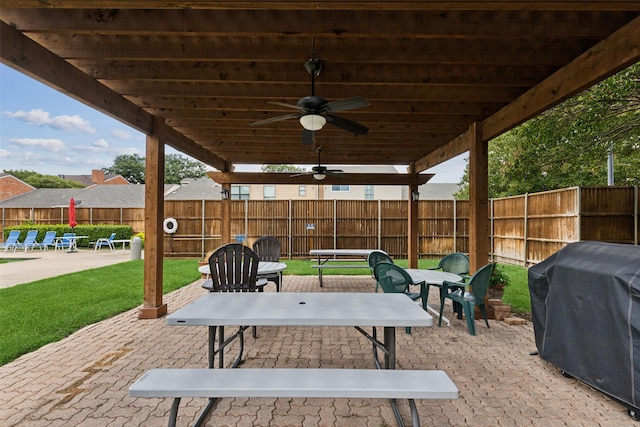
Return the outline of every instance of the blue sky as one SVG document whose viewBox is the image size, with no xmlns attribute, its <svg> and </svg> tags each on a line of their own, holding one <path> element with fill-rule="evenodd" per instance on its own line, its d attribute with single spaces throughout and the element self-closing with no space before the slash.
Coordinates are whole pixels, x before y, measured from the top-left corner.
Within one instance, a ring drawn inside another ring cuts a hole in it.
<svg viewBox="0 0 640 427">
<path fill-rule="evenodd" d="M 49 175 L 71 175 L 90 174 L 91 170 L 111 166 L 116 155 L 125 154 L 145 155 L 145 136 L 132 128 L 45 85 L 4 65 L 0 65 L 0 169 L 30 170 Z M 466 153 L 427 171 L 437 175 L 429 182 L 449 182 L 458 183 L 464 173 Z M 237 171 L 259 170 L 259 166 L 238 166 Z M 178 152 L 167 146 L 166 154 Z M 405 167 L 398 167 L 399 172 L 405 172 Z"/>
</svg>

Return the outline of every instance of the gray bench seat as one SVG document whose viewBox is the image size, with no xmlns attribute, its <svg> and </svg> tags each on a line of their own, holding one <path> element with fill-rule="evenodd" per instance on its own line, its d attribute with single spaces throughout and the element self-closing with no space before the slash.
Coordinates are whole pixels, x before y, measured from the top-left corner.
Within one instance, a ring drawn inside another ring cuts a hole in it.
<svg viewBox="0 0 640 427">
<path fill-rule="evenodd" d="M 372 398 L 409 399 L 414 426 L 419 426 L 419 420 L 413 399 L 454 399 L 458 397 L 458 389 L 443 370 L 387 370 L 365 369 L 243 369 L 154 369 L 146 372 L 130 387 L 129 394 L 133 397 L 160 398 L 175 398 L 170 417 L 169 426 L 175 426 L 180 398 L 260 397 L 289 398 L 297 397 L 312 398 Z"/>
</svg>

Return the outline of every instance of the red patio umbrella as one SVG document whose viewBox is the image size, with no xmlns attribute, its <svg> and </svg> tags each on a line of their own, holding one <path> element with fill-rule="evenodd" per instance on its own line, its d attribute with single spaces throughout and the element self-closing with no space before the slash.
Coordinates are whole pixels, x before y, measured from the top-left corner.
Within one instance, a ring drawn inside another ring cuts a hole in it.
<svg viewBox="0 0 640 427">
<path fill-rule="evenodd" d="M 70 198 L 69 209 L 69 225 L 72 229 L 77 225 L 76 218 L 76 204 L 74 198 Z"/>
</svg>

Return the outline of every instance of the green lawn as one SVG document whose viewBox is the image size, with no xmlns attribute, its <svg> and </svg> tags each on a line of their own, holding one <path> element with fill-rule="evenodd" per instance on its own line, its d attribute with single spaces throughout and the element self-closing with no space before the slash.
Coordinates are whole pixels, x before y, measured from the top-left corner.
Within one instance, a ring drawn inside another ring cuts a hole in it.
<svg viewBox="0 0 640 427">
<path fill-rule="evenodd" d="M 21 355 L 34 350 L 48 343 L 57 341 L 85 326 L 105 319 L 140 305 L 143 299 L 143 260 L 137 260 L 37 281 L 0 290 L 0 365 L 5 364 Z M 167 259 L 164 263 L 164 293 L 170 292 L 198 279 L 200 275 L 197 270 L 197 260 Z"/>
<path fill-rule="evenodd" d="M 23 354 L 33 351 L 46 344 L 57 341 L 84 327 L 140 305 L 143 298 L 143 260 L 137 260 L 37 281 L 0 290 L 0 365 L 4 365 Z M 522 267 L 503 265 L 511 281 L 505 292 L 503 300 L 511 306 L 515 312 L 530 312 L 530 302 L 527 281 L 527 270 Z M 197 260 L 165 259 L 164 264 L 164 292 L 168 293 L 198 279 Z M 310 260 L 283 260 L 287 265 L 284 275 L 317 275 L 317 270 L 312 269 Z M 333 269 L 324 271 L 322 275 L 370 275 L 368 266 L 361 269 Z M 419 269 L 437 266 L 437 260 L 419 260 Z M 393 260 L 399 265 L 407 267 L 407 260 Z"/>
</svg>

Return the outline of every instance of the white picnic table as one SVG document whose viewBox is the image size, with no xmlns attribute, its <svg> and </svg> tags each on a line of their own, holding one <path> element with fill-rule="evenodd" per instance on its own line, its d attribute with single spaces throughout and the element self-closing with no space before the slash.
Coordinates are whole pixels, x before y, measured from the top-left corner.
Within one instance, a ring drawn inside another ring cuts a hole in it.
<svg viewBox="0 0 640 427">
<path fill-rule="evenodd" d="M 237 366 L 241 362 L 244 340 L 241 331 L 250 326 L 241 326 L 238 333 L 230 337 L 225 336 L 225 326 L 238 326 L 242 325 L 261 326 L 352 326 L 373 343 L 374 361 L 379 368 L 396 369 L 396 327 L 429 327 L 433 325 L 433 317 L 403 294 L 365 293 L 309 293 L 285 292 L 277 293 L 239 292 L 237 293 L 209 293 L 167 316 L 166 323 L 170 326 L 208 326 L 209 368 L 215 368 L 215 355 L 218 355 L 218 368 L 224 368 L 224 349 L 232 339 L 240 338 L 239 353 L 233 365 Z M 377 327 L 384 327 L 382 340 L 378 339 L 376 333 L 370 334 L 364 331 L 361 327 Z M 377 348 L 383 348 L 384 364 L 380 365 L 377 356 Z M 211 399 L 201 416 L 205 415 L 213 405 Z M 398 416 L 395 399 L 390 399 L 395 413 Z M 218 345 L 216 349 L 216 334 Z"/>
<path fill-rule="evenodd" d="M 318 270 L 318 275 L 320 287 L 323 287 L 322 274 L 322 269 L 339 268 L 368 268 L 368 256 L 374 251 L 378 251 L 375 249 L 314 249 L 309 252 L 310 256 L 316 259 L 315 262 L 311 267 Z"/>
</svg>

